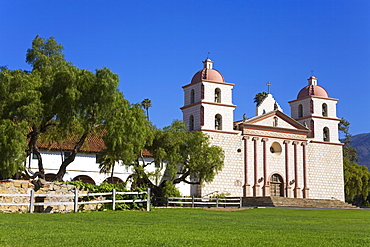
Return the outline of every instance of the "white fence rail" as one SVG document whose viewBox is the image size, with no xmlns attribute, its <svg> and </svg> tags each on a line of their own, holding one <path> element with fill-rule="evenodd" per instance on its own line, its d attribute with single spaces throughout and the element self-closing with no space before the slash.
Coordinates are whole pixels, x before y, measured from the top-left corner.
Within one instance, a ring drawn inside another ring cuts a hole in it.
<svg viewBox="0 0 370 247">
<path fill-rule="evenodd" d="M 190 207 L 218 207 L 216 208 L 222 207 L 226 208 L 227 207 L 234 207 L 241 208 L 242 206 L 242 197 L 212 198 L 206 198 L 186 197 L 158 197 L 154 198 L 154 204 L 157 205 L 164 205 L 167 207 L 173 206 Z"/>
<path fill-rule="evenodd" d="M 35 206 L 47 206 L 54 205 L 52 206 L 63 205 L 65 206 L 70 205 L 74 205 L 74 212 L 77 212 L 79 205 L 90 204 L 97 204 L 112 203 L 112 210 L 115 210 L 116 206 L 116 203 L 146 203 L 146 210 L 150 212 L 150 187 L 144 192 L 117 192 L 114 188 L 112 192 L 100 193 L 81 193 L 77 190 L 75 190 L 75 193 L 65 194 L 35 194 L 34 190 L 30 190 L 30 194 L 0 194 L 0 198 L 3 197 L 17 197 L 23 199 L 28 198 L 28 203 L 21 202 L 19 203 L 8 203 L 0 202 L 0 206 L 4 205 L 11 206 L 29 206 L 29 212 L 33 214 Z M 143 193 L 147 195 L 145 199 L 119 200 L 115 199 L 117 195 L 143 195 Z M 89 197 L 91 196 L 111 196 L 112 199 L 99 200 L 87 201 L 83 201 L 81 197 Z M 47 197 L 67 199 L 69 198 L 69 201 L 41 202 L 37 202 L 37 198 L 47 198 Z"/>
</svg>

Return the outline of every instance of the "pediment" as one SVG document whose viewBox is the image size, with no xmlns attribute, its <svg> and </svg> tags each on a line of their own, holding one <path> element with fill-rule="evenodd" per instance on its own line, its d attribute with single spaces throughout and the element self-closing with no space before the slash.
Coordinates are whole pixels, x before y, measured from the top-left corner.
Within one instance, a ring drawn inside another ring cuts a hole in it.
<svg viewBox="0 0 370 247">
<path fill-rule="evenodd" d="M 298 131 L 307 132 L 310 130 L 292 118 L 282 112 L 278 110 L 274 110 L 276 111 L 271 111 L 262 115 L 257 116 L 246 120 L 242 123 L 243 127 L 246 128 L 261 127 L 273 130 L 279 130 L 284 129 L 294 131 Z"/>
</svg>

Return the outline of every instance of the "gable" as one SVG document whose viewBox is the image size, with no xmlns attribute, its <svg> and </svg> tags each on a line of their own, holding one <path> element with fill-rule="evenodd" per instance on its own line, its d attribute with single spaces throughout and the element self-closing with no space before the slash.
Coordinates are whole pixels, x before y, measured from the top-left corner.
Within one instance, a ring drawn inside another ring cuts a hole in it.
<svg viewBox="0 0 370 247">
<path fill-rule="evenodd" d="M 278 110 L 275 111 L 272 111 L 262 115 L 249 119 L 242 123 L 243 129 L 261 129 L 273 131 L 295 132 L 299 132 L 303 134 L 307 134 L 310 130 L 295 120 Z"/>
</svg>

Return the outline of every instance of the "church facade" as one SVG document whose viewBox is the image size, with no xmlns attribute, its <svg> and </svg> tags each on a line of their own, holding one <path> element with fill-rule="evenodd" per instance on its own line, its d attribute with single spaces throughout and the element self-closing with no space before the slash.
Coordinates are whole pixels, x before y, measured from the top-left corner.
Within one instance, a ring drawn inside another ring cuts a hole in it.
<svg viewBox="0 0 370 247">
<path fill-rule="evenodd" d="M 183 119 L 188 126 L 189 131 L 201 131 L 210 136 L 211 144 L 219 146 L 224 150 L 225 154 L 224 166 L 212 182 L 201 185 L 192 185 L 191 194 L 199 196 L 225 195 L 247 197 L 278 196 L 296 198 L 329 199 L 336 199 L 344 201 L 344 191 L 342 149 L 338 136 L 338 124 L 340 120 L 336 115 L 336 109 L 337 99 L 330 98 L 326 90 L 317 84 L 317 78 L 311 76 L 308 80 L 308 85 L 301 89 L 296 99 L 289 102 L 291 110 L 290 116 L 283 113 L 279 105 L 270 93 L 257 107 L 255 117 L 234 122 L 234 110 L 236 106 L 232 102 L 232 91 L 234 84 L 225 82 L 223 75 L 213 68 L 213 61 L 207 59 L 203 62 L 204 67 L 194 75 L 190 83 L 183 87 L 184 93 Z"/>
</svg>

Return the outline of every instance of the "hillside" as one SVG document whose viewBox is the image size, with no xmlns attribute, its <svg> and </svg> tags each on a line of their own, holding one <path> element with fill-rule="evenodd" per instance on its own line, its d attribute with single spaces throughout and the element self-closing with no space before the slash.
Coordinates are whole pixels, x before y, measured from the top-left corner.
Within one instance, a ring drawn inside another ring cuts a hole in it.
<svg viewBox="0 0 370 247">
<path fill-rule="evenodd" d="M 363 133 L 365 134 L 360 134 L 352 136 L 351 141 L 352 139 L 351 144 L 352 146 L 357 149 L 358 158 L 359 158 L 358 164 L 367 166 L 370 170 L 370 133 Z"/>
</svg>

